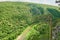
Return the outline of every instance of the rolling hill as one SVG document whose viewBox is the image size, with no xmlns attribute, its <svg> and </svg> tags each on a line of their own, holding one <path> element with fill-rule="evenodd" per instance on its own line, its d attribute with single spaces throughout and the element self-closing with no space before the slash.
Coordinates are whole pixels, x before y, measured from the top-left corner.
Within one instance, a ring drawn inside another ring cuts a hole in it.
<svg viewBox="0 0 60 40">
<path fill-rule="evenodd" d="M 0 2 L 0 40 L 16 40 L 17 37 L 22 34 L 25 33 L 26 35 L 25 35 L 25 39 L 24 40 L 49 40 L 51 38 L 51 28 L 52 28 L 52 30 L 57 26 L 58 27 L 59 26 L 60 27 L 60 10 L 59 10 L 59 7 L 51 6 L 51 5 L 44 5 L 44 4 L 33 4 L 33 3 L 24 3 L 24 2 Z M 60 33 L 58 34 L 58 37 L 56 39 L 60 40 L 59 36 L 60 37 Z M 31 30 L 27 29 L 28 27 L 31 27 Z M 25 32 L 24 30 L 28 31 L 27 34 Z M 54 40 L 55 38 L 53 39 Z M 27 30 L 26 29 L 27 29 Z M 29 30 L 29 31 L 28 30 Z M 57 35 L 56 35 L 57 36 Z"/>
</svg>

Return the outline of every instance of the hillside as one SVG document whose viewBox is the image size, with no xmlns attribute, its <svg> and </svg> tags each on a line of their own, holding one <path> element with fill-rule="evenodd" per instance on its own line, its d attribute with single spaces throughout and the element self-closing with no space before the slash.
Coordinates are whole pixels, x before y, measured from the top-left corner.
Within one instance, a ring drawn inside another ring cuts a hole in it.
<svg viewBox="0 0 60 40">
<path fill-rule="evenodd" d="M 31 29 L 29 32 L 27 29 L 28 32 L 26 36 L 25 40 L 49 40 L 51 36 L 51 27 L 53 31 L 55 27 L 60 27 L 60 12 L 59 7 L 52 6 L 40 4 L 26 3 L 20 2 L 16 3 L 18 2 L 0 2 L 0 40 L 16 40 L 17 37 L 25 32 L 24 29 L 25 30 L 29 27 L 31 27 Z M 60 40 L 60 33 L 58 33 L 58 37 L 53 39 L 54 40 L 56 39 Z M 25 33 L 25 34 L 26 34 L 27 33 Z M 52 34 L 53 34 L 53 33 L 52 32 Z M 57 35 L 56 34 L 56 36 L 57 36 Z M 54 37 L 55 37 L 55 36 L 54 35 Z"/>
</svg>

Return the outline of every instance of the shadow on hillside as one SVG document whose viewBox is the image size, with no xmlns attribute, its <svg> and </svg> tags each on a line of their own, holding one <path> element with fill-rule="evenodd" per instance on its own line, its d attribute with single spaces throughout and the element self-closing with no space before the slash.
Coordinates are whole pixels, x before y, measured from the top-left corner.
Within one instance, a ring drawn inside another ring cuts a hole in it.
<svg viewBox="0 0 60 40">
<path fill-rule="evenodd" d="M 60 18 L 60 12 L 56 9 L 51 8 L 47 8 L 47 9 L 54 17 L 59 18 Z"/>
<path fill-rule="evenodd" d="M 26 5 L 29 6 L 31 8 L 30 11 L 32 14 L 33 15 L 40 15 L 44 13 L 44 8 L 42 7 L 40 7 L 35 4 L 30 4 Z"/>
<path fill-rule="evenodd" d="M 33 15 L 39 15 L 44 14 L 44 9 L 41 7 L 32 7 L 30 11 L 32 14 Z"/>
</svg>

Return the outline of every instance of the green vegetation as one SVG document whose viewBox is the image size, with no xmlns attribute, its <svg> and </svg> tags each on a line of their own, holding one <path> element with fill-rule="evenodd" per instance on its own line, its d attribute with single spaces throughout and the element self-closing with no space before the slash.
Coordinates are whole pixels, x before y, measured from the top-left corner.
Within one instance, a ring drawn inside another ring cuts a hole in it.
<svg viewBox="0 0 60 40">
<path fill-rule="evenodd" d="M 49 32 L 50 28 L 49 30 L 49 24 L 45 23 L 41 24 L 43 23 L 40 23 L 38 24 L 34 26 L 33 26 L 32 30 L 28 33 L 27 38 L 26 40 L 49 40 L 50 34 L 50 30 Z"/>
<path fill-rule="evenodd" d="M 0 40 L 13 40 L 17 38 L 25 29 L 31 25 L 33 25 L 38 24 L 36 26 L 32 26 L 32 30 L 29 32 L 28 33 L 27 38 L 25 39 L 30 40 L 49 40 L 50 38 L 50 32 L 51 34 L 50 29 L 52 27 L 54 27 L 58 24 L 56 23 L 60 23 L 60 12 L 58 7 L 45 5 L 41 4 L 25 3 L 21 2 L 1 2 L 0 5 Z M 59 38 L 59 40 L 60 40 L 60 39 Z"/>
</svg>

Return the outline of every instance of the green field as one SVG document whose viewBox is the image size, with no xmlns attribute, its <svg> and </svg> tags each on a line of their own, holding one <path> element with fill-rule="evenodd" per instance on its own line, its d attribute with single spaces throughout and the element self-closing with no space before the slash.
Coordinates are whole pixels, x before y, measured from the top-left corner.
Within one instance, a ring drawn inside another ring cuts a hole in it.
<svg viewBox="0 0 60 40">
<path fill-rule="evenodd" d="M 23 32 L 26 28 L 31 27 L 32 29 L 27 33 L 25 40 L 49 40 L 51 36 L 51 26 L 53 30 L 53 27 L 55 27 L 57 24 L 60 24 L 60 10 L 59 10 L 59 7 L 51 6 L 51 5 L 44 5 L 45 4 L 23 3 L 23 2 L 0 2 L 0 40 L 16 40 L 17 37 L 19 36 L 20 34 L 22 34 Z M 60 40 L 59 37 L 60 37 L 60 35 L 58 36 L 58 38 Z M 31 26 L 32 25 L 32 26 Z M 60 25 L 59 25 L 60 26 Z M 59 33 L 60 34 L 60 33 Z"/>
</svg>

